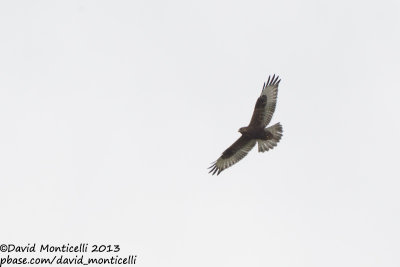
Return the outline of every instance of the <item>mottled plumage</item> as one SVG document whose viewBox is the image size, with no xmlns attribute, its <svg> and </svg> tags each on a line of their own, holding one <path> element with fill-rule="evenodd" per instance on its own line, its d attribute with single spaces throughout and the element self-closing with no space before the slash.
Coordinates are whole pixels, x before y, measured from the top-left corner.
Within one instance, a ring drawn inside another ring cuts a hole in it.
<svg viewBox="0 0 400 267">
<path fill-rule="evenodd" d="M 234 142 L 230 147 L 223 152 L 220 158 L 219 158 L 209 167 L 210 173 L 219 175 L 222 171 L 236 163 L 246 156 L 254 146 L 258 143 L 258 152 L 264 152 L 275 147 L 280 140 L 283 132 L 282 126 L 278 123 L 272 126 L 265 128 L 270 122 L 276 107 L 278 88 L 280 81 L 279 76 L 269 77 L 267 82 L 263 86 L 261 94 L 256 103 L 251 120 L 248 126 L 240 128 L 239 131 L 242 135 L 239 139 Z"/>
</svg>

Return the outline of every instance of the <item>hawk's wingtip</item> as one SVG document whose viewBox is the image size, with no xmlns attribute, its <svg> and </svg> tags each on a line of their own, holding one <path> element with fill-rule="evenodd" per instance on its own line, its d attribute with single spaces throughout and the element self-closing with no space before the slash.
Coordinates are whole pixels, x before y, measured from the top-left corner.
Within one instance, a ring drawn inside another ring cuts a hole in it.
<svg viewBox="0 0 400 267">
<path fill-rule="evenodd" d="M 271 79 L 271 75 L 270 74 L 266 83 L 264 83 L 263 89 L 264 89 L 269 86 L 279 85 L 279 84 L 281 80 L 279 77 L 279 75 L 273 74 Z"/>
</svg>

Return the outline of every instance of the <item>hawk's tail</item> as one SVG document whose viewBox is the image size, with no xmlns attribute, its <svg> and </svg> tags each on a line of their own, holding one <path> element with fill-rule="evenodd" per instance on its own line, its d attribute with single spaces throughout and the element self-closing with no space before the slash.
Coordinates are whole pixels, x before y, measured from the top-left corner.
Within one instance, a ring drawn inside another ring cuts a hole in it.
<svg viewBox="0 0 400 267">
<path fill-rule="evenodd" d="M 280 140 L 282 136 L 283 130 L 283 129 L 280 123 L 276 123 L 276 124 L 265 129 L 265 131 L 267 131 L 271 133 L 272 134 L 272 138 L 268 140 L 257 140 L 258 142 L 258 151 L 260 152 L 264 152 L 274 148 Z"/>
</svg>

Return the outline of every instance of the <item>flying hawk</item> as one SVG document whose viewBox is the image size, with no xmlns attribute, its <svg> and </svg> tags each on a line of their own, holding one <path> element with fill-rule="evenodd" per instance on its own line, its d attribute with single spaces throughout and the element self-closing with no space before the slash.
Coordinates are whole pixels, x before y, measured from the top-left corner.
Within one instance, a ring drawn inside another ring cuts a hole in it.
<svg viewBox="0 0 400 267">
<path fill-rule="evenodd" d="M 258 143 L 258 152 L 264 152 L 274 148 L 281 139 L 283 130 L 281 124 L 277 123 L 267 128 L 265 128 L 270 122 L 276 107 L 278 88 L 280 81 L 279 76 L 269 76 L 268 81 L 264 83 L 260 97 L 257 100 L 251 120 L 247 127 L 243 127 L 238 130 L 242 135 L 239 139 L 234 142 L 231 146 L 222 153 L 221 157 L 216 160 L 209 168 L 210 169 L 209 173 L 215 174 L 219 175 L 222 171 L 236 163 L 246 156 L 254 146 Z"/>
</svg>

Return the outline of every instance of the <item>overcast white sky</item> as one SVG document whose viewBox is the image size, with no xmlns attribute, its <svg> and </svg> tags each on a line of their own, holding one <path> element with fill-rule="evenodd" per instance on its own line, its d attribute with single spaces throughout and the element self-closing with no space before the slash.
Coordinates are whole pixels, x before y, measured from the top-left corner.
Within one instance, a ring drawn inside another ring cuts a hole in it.
<svg viewBox="0 0 400 267">
<path fill-rule="evenodd" d="M 101 244 L 120 244 L 120 256 L 137 254 L 137 266 L 230 266 L 333 266 L 400 266 L 400 204 L 399 139 L 400 3 L 394 0 L 374 1 L 91 1 L 0 1 L 0 200 L 1 206 L 0 243 Z M 249 123 L 255 102 L 268 75 L 276 73 L 281 76 L 277 107 L 272 123 L 282 122 L 285 134 L 275 150 L 261 154 L 255 149 L 243 160 L 217 177 L 208 174 L 207 168 L 240 134 L 236 131 Z"/>
</svg>

